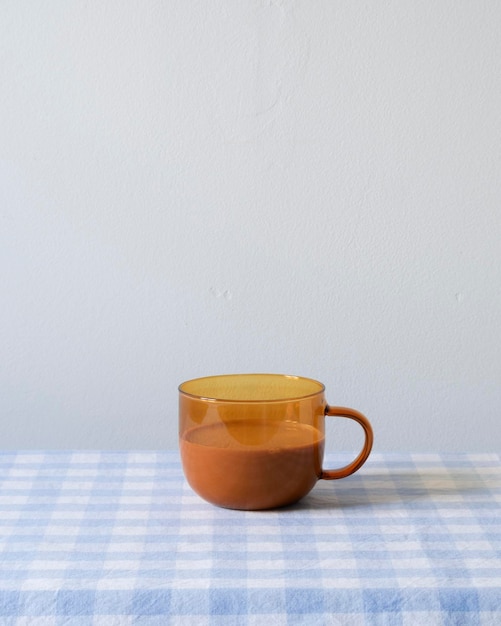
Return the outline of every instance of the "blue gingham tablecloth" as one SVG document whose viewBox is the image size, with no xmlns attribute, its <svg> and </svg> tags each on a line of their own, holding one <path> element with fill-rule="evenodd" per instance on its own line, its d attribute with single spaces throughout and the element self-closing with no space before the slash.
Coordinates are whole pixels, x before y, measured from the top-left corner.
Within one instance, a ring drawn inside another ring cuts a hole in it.
<svg viewBox="0 0 501 626">
<path fill-rule="evenodd" d="M 277 511 L 243 512 L 215 508 L 194 494 L 184 480 L 177 452 L 36 452 L 0 453 L 0 625 L 5 626 L 113 625 L 225 624 L 287 625 L 291 624 L 374 625 L 501 625 L 501 466 L 499 454 L 374 454 L 356 475 L 340 481 L 320 481 L 310 495 L 295 505 Z M 327 455 L 326 468 L 348 460 L 343 455 Z"/>
</svg>

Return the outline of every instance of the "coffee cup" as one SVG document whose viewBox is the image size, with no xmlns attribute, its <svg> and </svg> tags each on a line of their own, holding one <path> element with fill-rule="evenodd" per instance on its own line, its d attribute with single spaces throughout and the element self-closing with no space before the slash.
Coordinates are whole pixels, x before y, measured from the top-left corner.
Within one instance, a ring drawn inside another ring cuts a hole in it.
<svg viewBox="0 0 501 626">
<path fill-rule="evenodd" d="M 232 374 L 205 377 L 186 381 L 179 386 L 179 445 L 184 474 L 191 488 L 206 501 L 225 508 L 245 510 L 260 510 L 281 507 L 297 501 L 309 493 L 319 479 L 339 479 L 353 474 L 366 462 L 372 448 L 373 434 L 370 423 L 363 414 L 353 409 L 328 405 L 325 399 L 325 388 L 323 384 L 310 378 L 277 374 Z M 334 416 L 352 419 L 362 426 L 365 436 L 362 450 L 352 462 L 338 469 L 323 469 L 325 441 L 325 416 Z"/>
</svg>

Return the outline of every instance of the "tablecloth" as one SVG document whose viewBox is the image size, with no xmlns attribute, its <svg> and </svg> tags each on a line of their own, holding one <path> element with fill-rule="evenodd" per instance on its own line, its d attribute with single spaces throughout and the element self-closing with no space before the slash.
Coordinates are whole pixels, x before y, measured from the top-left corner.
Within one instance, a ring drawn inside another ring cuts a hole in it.
<svg viewBox="0 0 501 626">
<path fill-rule="evenodd" d="M 198 498 L 184 481 L 178 452 L 8 451 L 0 454 L 0 625 L 5 626 L 115 625 L 218 624 L 295 625 L 330 624 L 343 626 L 444 624 L 501 625 L 501 464 L 499 454 L 374 454 L 357 474 L 339 481 L 319 481 L 309 496 L 294 505 L 276 511 L 248 512 L 219 509 Z M 325 466 L 339 465 L 348 459 L 343 455 L 327 455 Z"/>
</svg>

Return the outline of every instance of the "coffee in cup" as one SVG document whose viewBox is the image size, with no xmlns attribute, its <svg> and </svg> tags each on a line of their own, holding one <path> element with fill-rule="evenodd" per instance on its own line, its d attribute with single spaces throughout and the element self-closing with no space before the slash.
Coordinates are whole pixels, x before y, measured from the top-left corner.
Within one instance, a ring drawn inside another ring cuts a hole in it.
<svg viewBox="0 0 501 626">
<path fill-rule="evenodd" d="M 280 507 L 297 501 L 309 493 L 319 479 L 337 479 L 350 475 L 359 469 L 370 454 L 373 438 L 372 429 L 366 417 L 352 409 L 328 406 L 325 400 L 323 383 L 307 378 L 274 374 L 234 374 L 195 379 L 181 384 L 179 388 L 179 444 L 184 473 L 190 486 L 205 500 L 222 507 L 246 510 L 256 510 Z M 322 465 L 325 446 L 325 415 L 352 418 L 361 425 L 365 434 L 364 448 L 353 462 L 337 470 L 323 470 Z"/>
</svg>

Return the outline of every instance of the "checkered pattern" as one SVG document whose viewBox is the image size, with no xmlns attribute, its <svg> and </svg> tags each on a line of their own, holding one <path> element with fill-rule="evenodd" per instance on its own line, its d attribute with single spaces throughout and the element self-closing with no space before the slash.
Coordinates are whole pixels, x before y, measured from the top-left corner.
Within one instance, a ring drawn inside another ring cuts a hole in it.
<svg viewBox="0 0 501 626">
<path fill-rule="evenodd" d="M 298 624 L 431 626 L 440 624 L 487 625 L 501 624 L 501 462 L 498 454 L 458 455 L 374 455 L 356 475 L 340 481 L 320 481 L 309 496 L 296 505 L 270 512 L 241 512 L 216 508 L 197 498 L 184 481 L 177 453 L 7 452 L 0 455 L 0 626 L 163 625 L 293 625 Z M 347 457 L 327 457 L 325 466 L 340 465 Z"/>
</svg>

